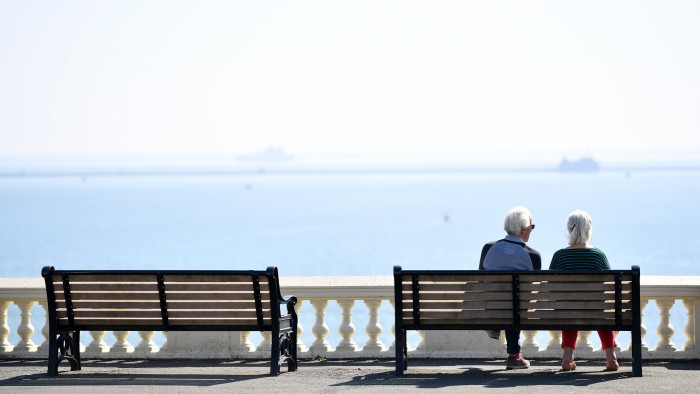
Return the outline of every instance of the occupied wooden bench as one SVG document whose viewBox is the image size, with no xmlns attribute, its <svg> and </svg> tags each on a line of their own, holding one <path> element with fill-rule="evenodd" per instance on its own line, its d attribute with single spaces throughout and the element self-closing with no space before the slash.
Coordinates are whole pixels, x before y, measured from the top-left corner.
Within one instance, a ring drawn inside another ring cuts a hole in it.
<svg viewBox="0 0 700 394">
<path fill-rule="evenodd" d="M 463 271 L 404 270 L 398 265 L 394 269 L 396 352 L 396 375 L 402 375 L 407 368 L 406 330 L 596 330 L 631 331 L 633 375 L 642 377 L 640 289 L 640 268 L 634 265 L 631 270 L 581 271 Z"/>
<path fill-rule="evenodd" d="M 297 370 L 297 316 L 295 312 L 296 297 L 283 298 L 280 294 L 277 268 L 271 266 L 265 271 L 191 271 L 173 270 L 151 271 L 140 270 L 92 271 L 61 271 L 45 266 L 42 271 L 46 286 L 48 306 L 49 330 L 48 376 L 56 376 L 61 361 L 68 360 L 72 370 L 81 370 L 80 332 L 84 330 L 107 331 L 263 331 L 272 333 L 270 375 L 278 375 L 282 364 L 287 361 L 288 371 Z M 286 305 L 286 311 L 281 311 L 281 305 Z"/>
</svg>

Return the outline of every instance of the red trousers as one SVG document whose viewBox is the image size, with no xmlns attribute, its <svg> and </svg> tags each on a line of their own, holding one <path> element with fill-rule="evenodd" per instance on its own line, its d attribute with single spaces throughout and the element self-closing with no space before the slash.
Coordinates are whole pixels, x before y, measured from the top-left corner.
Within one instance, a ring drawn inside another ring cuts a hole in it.
<svg viewBox="0 0 700 394">
<path fill-rule="evenodd" d="M 601 343 L 602 349 L 606 349 L 619 346 L 618 345 L 615 340 L 613 331 L 600 331 L 599 329 L 598 333 Z M 562 331 L 562 342 L 561 347 L 564 348 L 569 347 L 575 349 L 578 336 L 578 331 Z"/>
</svg>

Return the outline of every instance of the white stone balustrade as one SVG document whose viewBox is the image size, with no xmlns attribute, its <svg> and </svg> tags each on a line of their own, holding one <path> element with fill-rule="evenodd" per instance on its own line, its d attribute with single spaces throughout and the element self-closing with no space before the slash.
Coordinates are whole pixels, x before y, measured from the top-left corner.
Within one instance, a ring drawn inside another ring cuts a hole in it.
<svg viewBox="0 0 700 394">
<path fill-rule="evenodd" d="M 393 277 L 281 277 L 282 294 L 298 296 L 297 312 L 299 316 L 298 354 L 300 358 L 326 357 L 331 358 L 394 358 L 393 293 Z M 700 277 L 642 276 L 642 319 L 643 354 L 645 359 L 700 359 L 698 340 L 700 320 Z M 87 358 L 150 358 L 183 357 L 198 358 L 231 357 L 257 359 L 268 358 L 271 342 L 270 333 L 174 332 L 170 333 L 117 331 L 110 334 L 117 340 L 109 346 L 105 331 L 92 331 L 83 336 L 83 355 Z M 0 278 L 0 359 L 17 358 L 47 358 L 46 340 L 48 332 L 44 283 L 42 279 L 16 279 Z M 425 331 L 409 336 L 410 357 L 505 357 L 503 337 L 500 342 L 489 339 L 482 331 L 452 332 Z M 527 358 L 558 358 L 561 354 L 561 332 L 522 331 L 521 343 Z M 603 358 L 603 353 L 591 342 L 597 335 L 582 331 L 578 343 L 577 358 Z M 629 359 L 631 353 L 628 345 L 623 347 L 618 357 Z M 671 322 L 680 320 L 684 322 L 675 329 Z M 647 331 L 651 326 L 655 336 L 650 338 Z M 536 339 L 545 334 L 546 340 Z"/>
<path fill-rule="evenodd" d="M 0 300 L 0 353 L 7 353 L 13 350 L 13 347 L 8 340 L 8 337 L 10 333 L 10 328 L 8 324 L 8 311 L 9 307 L 12 303 L 12 301 L 6 300 Z"/>
</svg>

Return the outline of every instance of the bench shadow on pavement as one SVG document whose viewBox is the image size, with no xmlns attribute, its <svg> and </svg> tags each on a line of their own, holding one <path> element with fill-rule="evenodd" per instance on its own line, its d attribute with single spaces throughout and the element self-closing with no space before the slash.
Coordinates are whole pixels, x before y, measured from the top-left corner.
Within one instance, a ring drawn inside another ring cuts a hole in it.
<svg viewBox="0 0 700 394">
<path fill-rule="evenodd" d="M 113 386 L 125 385 L 132 386 L 179 386 L 202 387 L 259 379 L 272 378 L 268 374 L 269 363 L 254 361 L 238 361 L 200 362 L 196 360 L 176 361 L 178 360 L 145 362 L 124 360 L 95 360 L 93 361 L 83 361 L 83 369 L 79 371 L 69 371 L 69 368 L 62 364 L 58 376 L 50 377 L 46 374 L 46 362 L 22 361 L 1 362 L 0 368 L 13 368 L 28 371 L 0 380 L 0 387 L 27 386 L 39 387 L 84 386 L 108 385 Z M 283 367 L 282 374 L 287 373 L 286 367 Z"/>
<path fill-rule="evenodd" d="M 503 388 L 537 386 L 552 386 L 583 387 L 630 378 L 629 383 L 642 383 L 644 378 L 634 378 L 629 362 L 615 372 L 605 371 L 601 362 L 579 361 L 580 368 L 574 371 L 562 371 L 558 361 L 544 361 L 536 360 L 536 367 L 525 370 L 516 370 L 508 371 L 501 366 L 503 362 L 494 362 L 484 361 L 482 365 L 478 363 L 466 366 L 457 364 L 454 368 L 442 368 L 419 362 L 412 364 L 403 376 L 397 378 L 393 369 L 385 372 L 373 372 L 353 377 L 345 382 L 335 384 L 332 386 L 405 386 L 413 388 L 442 388 L 456 386 L 476 386 L 490 388 Z M 659 362 L 652 365 L 673 370 L 696 371 L 700 369 L 700 363 L 667 363 Z M 450 364 L 439 364 L 444 366 Z"/>
</svg>

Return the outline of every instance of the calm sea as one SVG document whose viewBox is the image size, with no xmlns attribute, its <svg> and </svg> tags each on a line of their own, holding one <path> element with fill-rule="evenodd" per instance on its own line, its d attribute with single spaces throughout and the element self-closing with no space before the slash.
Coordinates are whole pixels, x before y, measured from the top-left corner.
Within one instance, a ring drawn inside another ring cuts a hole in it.
<svg viewBox="0 0 700 394">
<path fill-rule="evenodd" d="M 59 269 L 261 269 L 274 264 L 283 276 L 328 275 L 391 275 L 394 264 L 405 268 L 476 269 L 482 244 L 503 237 L 502 217 L 514 205 L 525 205 L 532 211 L 537 227 L 528 243 L 542 253 L 545 269 L 556 249 L 566 246 L 565 218 L 574 208 L 589 211 L 595 224 L 591 242 L 606 253 L 613 268 L 627 268 L 639 264 L 643 275 L 700 275 L 694 236 L 700 219 L 700 171 L 665 171 L 608 171 L 575 174 L 552 171 L 419 172 L 389 173 L 255 173 L 244 175 L 157 175 L 140 176 L 0 177 L 0 277 L 39 277 L 42 266 L 52 265 Z"/>
<path fill-rule="evenodd" d="M 581 174 L 535 171 L 529 172 L 346 174 L 275 174 L 196 176 L 13 177 L 0 178 L 0 277 L 37 277 L 45 264 L 61 269 L 97 269 L 101 268 L 246 269 L 278 265 L 281 275 L 390 275 L 394 264 L 405 268 L 476 269 L 482 243 L 503 237 L 502 217 L 511 206 L 524 205 L 531 209 L 537 226 L 529 243 L 542 253 L 545 266 L 556 249 L 566 246 L 565 220 L 573 209 L 586 209 L 594 219 L 592 243 L 606 252 L 613 268 L 626 268 L 638 264 L 647 275 L 700 275 L 694 237 L 700 218 L 700 171 L 605 172 Z"/>
</svg>

